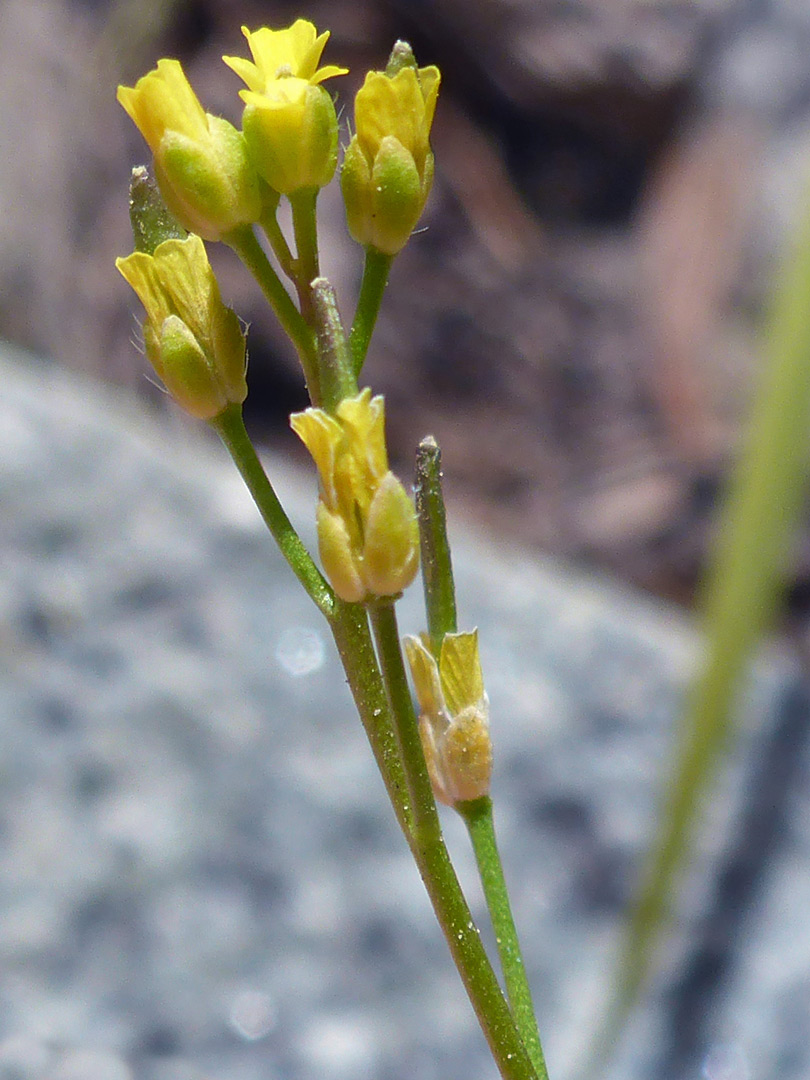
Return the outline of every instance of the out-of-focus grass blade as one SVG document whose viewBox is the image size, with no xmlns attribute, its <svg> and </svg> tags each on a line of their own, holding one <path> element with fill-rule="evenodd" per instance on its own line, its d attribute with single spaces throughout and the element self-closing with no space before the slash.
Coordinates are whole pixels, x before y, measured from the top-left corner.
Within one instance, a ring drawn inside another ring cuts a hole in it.
<svg viewBox="0 0 810 1080">
<path fill-rule="evenodd" d="M 655 949 L 665 925 L 680 867 L 688 860 L 701 801 L 715 774 L 734 726 L 738 699 L 756 646 L 776 616 L 786 578 L 788 551 L 803 503 L 810 424 L 810 216 L 786 262 L 773 298 L 770 322 L 764 344 L 766 362 L 753 404 L 750 431 L 721 509 L 716 548 L 702 591 L 701 611 L 705 636 L 705 660 L 689 695 L 674 755 L 673 773 L 663 801 L 661 818 L 623 943 L 612 1006 L 595 1057 L 608 1056 L 617 1043 L 627 1017 L 637 1001 L 651 967 Z"/>
</svg>

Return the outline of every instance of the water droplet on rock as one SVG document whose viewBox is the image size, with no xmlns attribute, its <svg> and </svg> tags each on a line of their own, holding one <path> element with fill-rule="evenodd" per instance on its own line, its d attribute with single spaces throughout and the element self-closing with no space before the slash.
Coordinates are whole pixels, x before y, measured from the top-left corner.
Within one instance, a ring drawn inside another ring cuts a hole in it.
<svg viewBox="0 0 810 1080">
<path fill-rule="evenodd" d="M 293 677 L 299 677 L 311 674 L 322 668 L 325 658 L 325 649 L 322 637 L 309 627 L 293 626 L 284 630 L 279 639 L 275 652 L 276 659 L 285 671 Z"/>
<path fill-rule="evenodd" d="M 237 1034 L 247 1041 L 256 1041 L 268 1035 L 275 1027 L 277 1014 L 272 998 L 266 993 L 249 988 L 238 993 L 232 1001 L 229 1014 L 230 1025 Z"/>
</svg>

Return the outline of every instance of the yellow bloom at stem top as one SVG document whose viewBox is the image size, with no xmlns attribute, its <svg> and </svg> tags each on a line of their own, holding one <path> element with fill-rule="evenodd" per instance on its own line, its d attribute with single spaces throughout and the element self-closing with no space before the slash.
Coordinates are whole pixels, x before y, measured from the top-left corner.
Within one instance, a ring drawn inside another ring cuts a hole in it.
<svg viewBox="0 0 810 1080">
<path fill-rule="evenodd" d="M 355 240 L 389 255 L 397 254 L 408 240 L 424 208 L 433 180 L 433 159 L 429 139 L 440 83 L 440 71 L 434 66 L 417 69 L 414 62 L 401 67 L 393 75 L 377 71 L 369 72 L 355 99 L 355 133 L 345 153 L 341 181 L 349 229 Z"/>
<path fill-rule="evenodd" d="M 201 237 L 192 234 L 184 239 L 169 239 L 158 245 L 153 254 L 140 251 L 116 260 L 116 267 L 138 295 L 146 311 L 143 333 L 148 358 L 169 392 L 184 409 L 197 418 L 209 420 L 220 414 L 228 405 L 242 403 L 247 395 L 245 338 L 237 315 L 224 305 Z"/>
<path fill-rule="evenodd" d="M 376 596 L 395 596 L 411 583 L 418 569 L 419 541 L 415 510 L 400 481 L 389 471 L 384 431 L 384 404 L 382 396 L 374 396 L 367 387 L 358 396 L 342 400 L 333 415 L 315 407 L 290 416 L 291 425 L 310 451 L 320 474 L 320 497 L 317 515 L 319 550 L 326 574 L 339 597 L 347 602 L 361 602 Z"/>
<path fill-rule="evenodd" d="M 479 656 L 477 631 L 466 633 L 448 633 L 443 639 L 438 663 L 426 639 L 406 635 L 404 642 L 420 708 L 419 729 L 434 795 L 449 806 L 483 797 L 489 793 L 492 768 L 492 746 L 489 731 L 489 702 L 484 688 Z"/>
<path fill-rule="evenodd" d="M 313 24 L 301 18 L 286 29 L 274 30 L 264 27 L 254 32 L 243 28 L 254 62 L 239 57 L 223 56 L 224 61 L 249 87 L 239 93 L 245 103 L 243 130 L 250 155 L 259 173 L 274 190 L 286 195 L 304 188 L 320 188 L 331 180 L 336 167 L 338 135 L 336 114 L 331 97 L 320 84 L 326 79 L 347 73 L 347 69 L 331 65 L 317 67 L 330 32 L 318 34 Z"/>
<path fill-rule="evenodd" d="M 161 59 L 154 70 L 141 78 L 134 87 L 118 86 L 117 99 L 139 129 L 154 155 L 155 175 L 168 208 L 183 226 L 208 240 L 217 240 L 240 225 L 251 224 L 259 219 L 262 207 L 258 175 L 250 162 L 242 134 L 225 120 L 205 112 L 188 81 L 179 62 L 172 59 Z"/>
</svg>

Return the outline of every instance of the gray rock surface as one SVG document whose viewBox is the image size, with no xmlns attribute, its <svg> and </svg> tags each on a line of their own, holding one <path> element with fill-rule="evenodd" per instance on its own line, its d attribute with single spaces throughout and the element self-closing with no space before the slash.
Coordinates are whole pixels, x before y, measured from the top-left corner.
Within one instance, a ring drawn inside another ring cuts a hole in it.
<svg viewBox="0 0 810 1080">
<path fill-rule="evenodd" d="M 218 446 L 182 424 L 173 428 L 96 386 L 6 348 L 0 358 L 0 1080 L 446 1080 L 494 1080 L 495 1073 L 385 799 L 323 625 L 269 541 L 232 467 Z M 496 749 L 495 795 L 502 846 L 553 1078 L 568 1077 L 605 994 L 623 907 L 654 824 L 655 801 L 681 694 L 698 654 L 693 633 L 675 610 L 576 572 L 475 538 L 453 525 L 462 621 L 480 626 Z M 708 1080 L 798 1080 L 810 1072 L 807 1043 L 810 971 L 806 703 L 787 664 L 775 656 L 763 667 L 747 698 L 747 722 L 714 800 L 656 983 L 610 1075 L 615 1080 L 692 1077 Z M 274 458 L 268 466 L 294 519 L 311 541 L 313 483 Z M 478 918 L 484 913 L 461 830 L 451 816 L 446 829 Z M 403 630 L 420 630 L 418 589 L 404 603 Z M 770 833 L 754 842 L 745 831 L 776 809 Z"/>
</svg>

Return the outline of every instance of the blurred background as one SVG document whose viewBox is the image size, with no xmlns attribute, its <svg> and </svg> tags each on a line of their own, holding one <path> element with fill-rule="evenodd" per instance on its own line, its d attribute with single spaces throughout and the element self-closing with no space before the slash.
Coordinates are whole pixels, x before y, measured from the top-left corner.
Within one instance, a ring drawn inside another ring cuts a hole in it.
<svg viewBox="0 0 810 1080">
<path fill-rule="evenodd" d="M 155 386 L 137 346 L 139 306 L 112 263 L 132 248 L 126 196 L 131 168 L 148 160 L 145 145 L 114 97 L 165 56 L 179 57 L 206 108 L 237 121 L 239 81 L 219 57 L 245 51 L 239 25 L 287 25 L 300 14 L 333 31 L 326 58 L 352 70 L 334 83 L 346 125 L 355 88 L 401 36 L 444 74 L 433 138 L 438 173 L 421 229 L 395 263 L 365 376 L 387 399 L 392 458 L 407 476 L 416 440 L 431 431 L 442 446 L 464 618 L 480 625 L 495 732 L 500 835 L 554 1078 L 569 1076 L 607 990 L 617 937 L 652 830 L 675 720 L 699 650 L 669 598 L 689 606 L 711 532 L 716 495 L 737 448 L 762 355 L 759 342 L 775 271 L 804 210 L 810 166 L 810 4 L 805 0 L 186 0 L 0 0 L 0 339 L 28 351 L 0 349 L 0 552 L 0 1080 L 413 1080 L 488 1078 L 495 1074 L 381 794 L 322 624 L 273 555 L 235 472 Z M 612 1080 L 805 1080 L 810 1073 L 810 873 L 807 671 L 783 655 L 754 681 L 736 749 L 716 790 L 658 979 Z M 249 427 L 274 452 L 273 473 L 296 521 L 312 523 L 312 496 L 293 464 L 306 458 L 286 419 L 306 402 L 293 356 L 253 285 L 227 250 L 211 249 L 225 298 L 250 325 Z M 323 264 L 349 320 L 362 268 L 334 185 L 321 196 Z M 796 554 L 793 600 L 801 610 L 810 576 L 806 539 Z M 410 590 L 402 623 L 419 628 L 418 590 Z"/>
<path fill-rule="evenodd" d="M 113 97 L 117 81 L 131 84 L 163 55 L 179 56 L 206 108 L 238 121 L 238 80 L 218 58 L 245 50 L 239 25 L 286 24 L 301 13 L 333 31 L 328 54 L 351 68 L 350 76 L 334 83 L 347 122 L 354 92 L 368 67 L 381 67 L 395 38 L 410 38 L 422 63 L 438 63 L 445 79 L 433 137 L 437 177 L 421 231 L 397 261 L 366 371 L 370 384 L 386 394 L 394 458 L 407 473 L 416 440 L 430 430 L 444 448 L 448 488 L 457 511 L 540 548 L 607 567 L 655 592 L 689 603 L 719 479 L 734 450 L 757 358 L 757 335 L 774 265 L 801 203 L 810 152 L 810 7 L 796 0 L 312 0 L 311 4 L 201 0 L 2 0 L 0 18 L 0 336 L 170 409 L 146 376 L 145 361 L 133 346 L 138 305 L 112 267 L 113 258 L 132 249 L 126 208 L 129 168 L 147 160 L 146 147 Z M 250 325 L 251 427 L 265 441 L 301 457 L 285 417 L 304 402 L 301 380 L 285 341 L 230 252 L 215 252 L 226 298 Z M 346 317 L 351 318 L 361 256 L 345 233 L 339 196 L 335 189 L 323 197 L 322 247 Z"/>
</svg>

